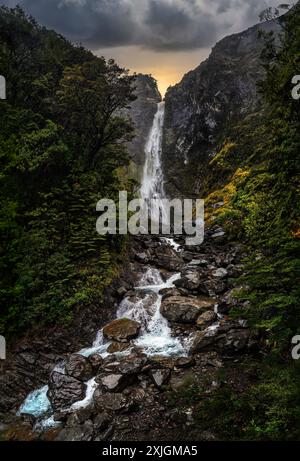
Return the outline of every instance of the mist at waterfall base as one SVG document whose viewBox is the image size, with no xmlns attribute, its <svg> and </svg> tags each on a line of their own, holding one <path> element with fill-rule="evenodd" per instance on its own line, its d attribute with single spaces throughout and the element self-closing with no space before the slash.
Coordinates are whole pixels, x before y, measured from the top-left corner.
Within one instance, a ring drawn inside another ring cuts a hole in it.
<svg viewBox="0 0 300 461">
<path fill-rule="evenodd" d="M 145 269 L 133 293 L 123 299 L 117 310 L 117 318 L 126 318 L 138 321 L 142 325 L 139 335 L 132 343 L 131 349 L 116 354 L 122 356 L 129 354 L 133 347 L 139 348 L 142 352 L 148 355 L 177 356 L 186 356 L 189 348 L 189 338 L 182 339 L 173 336 L 167 319 L 163 317 L 160 311 L 162 299 L 161 290 L 174 287 L 174 282 L 181 277 L 181 273 L 176 273 L 164 281 L 159 270 L 149 265 Z M 162 138 L 164 119 L 165 102 L 160 102 L 158 106 L 145 148 L 145 162 L 140 192 L 141 198 L 148 201 L 151 207 L 151 198 L 160 202 L 162 207 L 165 196 L 161 156 L 162 152 Z M 37 419 L 35 430 L 42 430 L 57 425 L 53 418 L 51 404 L 47 396 L 48 386 L 44 386 L 29 394 L 20 408 L 18 413 L 33 414 Z M 85 357 L 95 353 L 105 357 L 109 355 L 107 350 L 111 342 L 103 338 L 103 331 L 99 330 L 92 346 L 77 352 Z M 86 383 L 87 387 L 85 398 L 74 403 L 70 408 L 74 410 L 88 406 L 92 400 L 93 394 L 97 385 L 94 377 Z M 180 251 L 180 246 L 172 238 L 160 237 L 161 244 L 171 247 L 175 253 Z M 54 369 L 64 374 L 64 363 Z"/>
</svg>

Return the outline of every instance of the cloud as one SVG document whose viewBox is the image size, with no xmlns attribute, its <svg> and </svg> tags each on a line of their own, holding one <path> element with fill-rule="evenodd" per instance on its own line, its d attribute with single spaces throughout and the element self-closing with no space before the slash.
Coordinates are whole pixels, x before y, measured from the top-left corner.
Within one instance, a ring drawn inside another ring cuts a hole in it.
<svg viewBox="0 0 300 461">
<path fill-rule="evenodd" d="M 216 40 L 227 34 L 241 30 L 257 22 L 259 12 L 269 5 L 273 6 L 278 4 L 278 0 L 244 0 L 16 0 L 6 0 L 6 4 L 13 7 L 18 3 L 27 12 L 34 16 L 41 24 L 54 29 L 76 42 L 81 42 L 93 49 L 134 45 L 162 52 L 169 51 L 178 51 L 209 47 L 214 44 Z"/>
</svg>

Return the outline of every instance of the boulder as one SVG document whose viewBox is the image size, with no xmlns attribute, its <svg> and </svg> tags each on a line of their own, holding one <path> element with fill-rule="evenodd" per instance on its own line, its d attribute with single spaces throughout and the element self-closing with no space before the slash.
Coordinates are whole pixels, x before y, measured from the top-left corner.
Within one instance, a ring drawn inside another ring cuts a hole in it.
<svg viewBox="0 0 300 461">
<path fill-rule="evenodd" d="M 114 340 L 114 341 L 127 343 L 128 341 L 137 337 L 139 333 L 141 326 L 139 322 L 125 318 L 117 319 L 113 321 L 106 325 L 103 329 L 103 333 L 104 337 L 110 340 Z"/>
<path fill-rule="evenodd" d="M 111 374 L 110 375 L 102 376 L 97 377 L 96 380 L 102 386 L 105 391 L 112 392 L 121 392 L 129 385 L 133 383 L 134 379 L 133 375 Z"/>
<path fill-rule="evenodd" d="M 198 328 L 202 330 L 206 329 L 207 327 L 217 319 L 217 315 L 212 311 L 206 311 L 199 316 L 196 323 Z"/>
<path fill-rule="evenodd" d="M 123 358 L 120 362 L 120 363 L 118 367 L 118 370 L 121 374 L 126 375 L 134 375 L 140 373 L 142 369 L 145 365 L 147 362 L 147 358 L 144 356 L 139 356 L 133 355 Z"/>
<path fill-rule="evenodd" d="M 186 271 L 181 279 L 176 280 L 174 283 L 175 286 L 178 287 L 193 291 L 197 291 L 199 288 L 201 284 L 201 278 L 200 274 L 196 271 L 194 270 L 190 270 L 192 271 Z"/>
<path fill-rule="evenodd" d="M 100 390 L 96 389 L 93 399 L 96 407 L 99 411 L 111 413 L 118 412 L 125 410 L 129 408 L 129 403 L 126 397 L 121 393 L 107 393 L 103 394 Z"/>
<path fill-rule="evenodd" d="M 213 344 L 217 342 L 218 338 L 218 334 L 217 329 L 212 329 L 214 330 L 207 330 L 196 332 L 192 335 L 191 339 L 191 343 L 190 352 L 193 353 L 198 352 Z"/>
<path fill-rule="evenodd" d="M 195 361 L 193 357 L 189 356 L 190 357 L 180 357 L 176 360 L 175 364 L 176 368 L 189 368 L 195 365 Z"/>
<path fill-rule="evenodd" d="M 58 435 L 55 439 L 55 441 L 89 441 L 92 439 L 94 427 L 91 421 L 87 421 L 83 424 L 72 427 L 67 427 L 61 430 Z"/>
<path fill-rule="evenodd" d="M 216 270 L 212 272 L 212 274 L 214 277 L 222 279 L 228 276 L 228 272 L 227 269 L 223 268 L 220 268 L 216 269 Z"/>
<path fill-rule="evenodd" d="M 93 375 L 96 375 L 103 364 L 104 362 L 103 358 L 100 355 L 96 353 L 93 354 L 88 357 L 88 358 L 93 370 Z"/>
<path fill-rule="evenodd" d="M 65 373 L 70 376 L 72 377 L 80 380 L 85 381 L 89 380 L 93 375 L 93 368 L 91 363 L 88 358 L 78 354 L 73 354 L 68 360 L 65 366 Z"/>
<path fill-rule="evenodd" d="M 167 270 L 172 272 L 173 271 L 180 271 L 182 267 L 182 260 L 170 249 L 168 253 L 164 253 L 160 250 L 156 251 L 153 257 L 153 262 L 159 267 Z"/>
<path fill-rule="evenodd" d="M 107 349 L 107 352 L 111 354 L 122 352 L 130 348 L 130 343 L 125 343 L 113 342 L 112 345 L 111 343 Z"/>
<path fill-rule="evenodd" d="M 149 374 L 155 385 L 159 388 L 166 384 L 170 378 L 171 373 L 169 369 L 153 369 L 155 370 L 151 370 Z"/>
<path fill-rule="evenodd" d="M 77 401 L 81 400 L 85 397 L 86 386 L 83 382 L 77 379 L 67 375 L 54 371 L 50 376 L 49 385 L 49 389 L 47 395 L 52 405 L 55 410 L 60 409 L 67 408 Z"/>
<path fill-rule="evenodd" d="M 218 328 L 210 329 L 194 333 L 192 337 L 192 344 L 190 350 L 192 353 L 197 352 L 212 346 L 221 352 L 230 352 L 232 353 L 239 352 L 245 349 L 253 349 L 257 344 L 257 337 L 256 333 L 246 328 L 234 328 L 228 329 L 230 323 L 227 328 L 226 326 Z"/>
<path fill-rule="evenodd" d="M 200 314 L 208 310 L 214 310 L 215 301 L 211 298 L 202 297 L 194 298 L 179 296 L 173 296 L 162 301 L 161 307 L 161 314 L 171 322 L 184 323 L 193 323 L 196 321 Z"/>
</svg>

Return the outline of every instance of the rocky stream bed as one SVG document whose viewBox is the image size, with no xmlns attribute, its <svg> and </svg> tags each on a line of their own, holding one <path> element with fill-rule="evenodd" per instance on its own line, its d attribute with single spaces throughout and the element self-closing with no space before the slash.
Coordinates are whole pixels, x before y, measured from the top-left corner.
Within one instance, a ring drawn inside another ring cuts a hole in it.
<svg viewBox="0 0 300 461">
<path fill-rule="evenodd" d="M 176 408 L 171 402 L 179 391 L 191 380 L 209 392 L 222 384 L 220 371 L 225 368 L 241 386 L 243 379 L 234 375 L 236 363 L 257 351 L 258 341 L 256 333 L 248 328 L 244 320 L 231 320 L 227 314 L 236 301 L 232 296 L 234 280 L 242 274 L 241 260 L 245 255 L 242 246 L 227 243 L 224 231 L 216 226 L 206 232 L 205 242 L 200 247 L 186 247 L 182 237 L 171 239 L 144 236 L 132 238 L 123 276 L 111 287 L 107 299 L 107 308 L 96 308 L 77 317 L 76 324 L 68 329 L 49 331 L 47 337 L 27 338 L 19 344 L 1 378 L 2 438 L 12 440 L 178 440 L 213 440 L 217 437 L 212 428 L 208 433 L 199 432 L 194 422 L 193 408 L 187 407 Z"/>
</svg>

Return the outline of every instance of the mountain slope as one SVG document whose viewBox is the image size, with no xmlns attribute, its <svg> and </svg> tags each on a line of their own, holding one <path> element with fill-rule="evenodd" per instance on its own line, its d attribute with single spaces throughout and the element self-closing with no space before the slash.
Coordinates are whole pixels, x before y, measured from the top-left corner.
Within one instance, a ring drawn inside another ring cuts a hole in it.
<svg viewBox="0 0 300 461">
<path fill-rule="evenodd" d="M 260 104 L 256 83 L 263 75 L 263 70 L 260 63 L 260 56 L 263 46 L 263 41 L 259 37 L 259 30 L 263 29 L 266 33 L 272 31 L 280 31 L 280 26 L 275 22 L 271 21 L 251 28 L 241 33 L 224 38 L 213 49 L 209 58 L 198 67 L 184 76 L 181 82 L 169 89 L 166 95 L 166 114 L 163 152 L 165 173 L 167 181 L 166 188 L 171 195 L 182 194 L 186 196 L 199 193 L 203 190 L 203 183 L 207 174 L 207 163 L 217 152 L 219 147 L 236 122 L 241 122 L 249 113 L 259 110 Z"/>
</svg>

